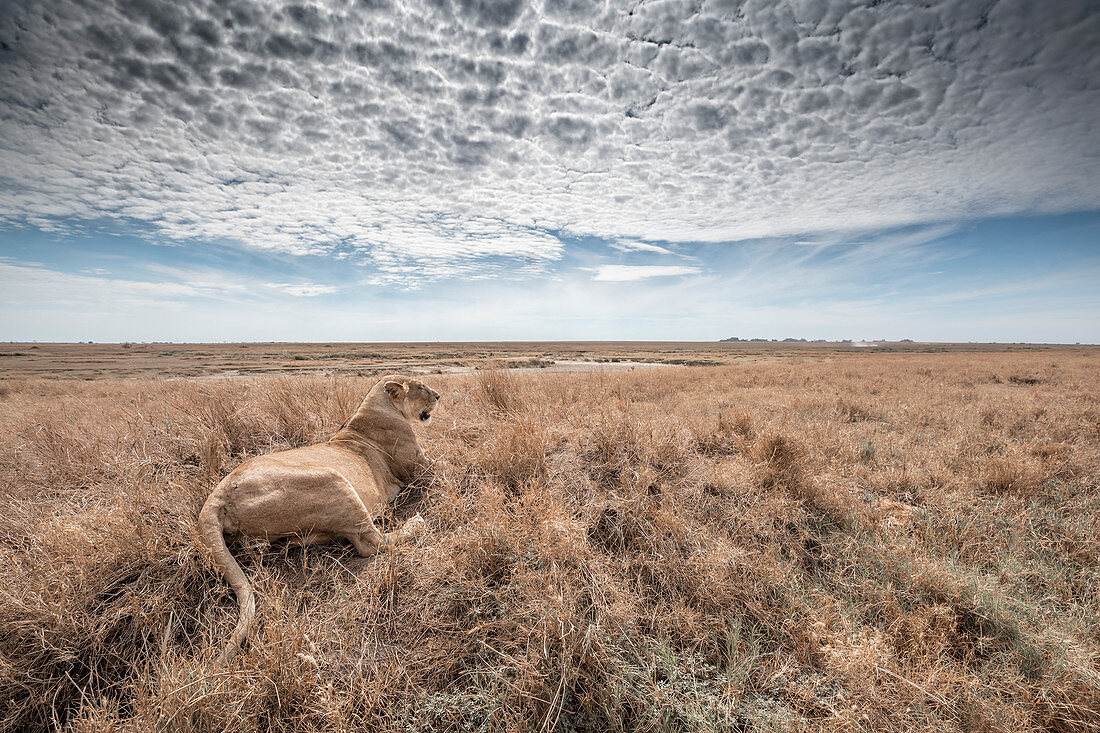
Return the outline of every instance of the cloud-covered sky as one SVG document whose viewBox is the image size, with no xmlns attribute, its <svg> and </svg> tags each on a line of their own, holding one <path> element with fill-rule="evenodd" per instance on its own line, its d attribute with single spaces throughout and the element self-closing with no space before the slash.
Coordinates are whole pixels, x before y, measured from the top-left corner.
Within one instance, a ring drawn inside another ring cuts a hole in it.
<svg viewBox="0 0 1100 733">
<path fill-rule="evenodd" d="M 158 338 L 308 339 L 318 318 L 340 326 L 315 338 L 441 338 L 722 337 L 744 325 L 765 336 L 909 335 L 946 339 L 1100 340 L 1100 311 L 1081 279 L 1096 281 L 1100 177 L 1100 6 L 1093 2 L 891 2 L 688 0 L 629 2 L 482 0 L 353 0 L 310 3 L 122 1 L 5 3 L 0 25 L 0 338 L 73 338 L 74 314 L 99 313 L 95 323 L 82 324 L 84 338 Z M 1008 293 L 1049 306 L 1041 323 L 1014 327 L 987 298 Z M 960 311 L 954 326 L 920 315 L 951 301 Z M 191 324 L 149 315 L 169 311 L 204 315 Z M 867 305 L 885 282 L 897 292 L 876 306 Z"/>
</svg>

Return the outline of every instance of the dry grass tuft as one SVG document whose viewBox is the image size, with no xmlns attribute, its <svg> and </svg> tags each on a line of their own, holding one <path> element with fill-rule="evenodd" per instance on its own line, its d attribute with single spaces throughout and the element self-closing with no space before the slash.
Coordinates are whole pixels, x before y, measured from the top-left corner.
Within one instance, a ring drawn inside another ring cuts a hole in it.
<svg viewBox="0 0 1100 733">
<path fill-rule="evenodd" d="M 880 419 L 879 414 L 873 409 L 864 404 L 859 403 L 852 400 L 844 399 L 839 399 L 836 404 L 836 411 L 839 418 L 847 422 L 860 422 Z"/>
<path fill-rule="evenodd" d="M 521 390 L 514 375 L 499 365 L 492 364 L 476 372 L 476 382 L 480 390 L 480 395 L 484 403 L 490 410 L 501 413 L 508 413 L 517 411 L 522 406 Z"/>
<path fill-rule="evenodd" d="M 741 412 L 730 415 L 720 411 L 716 419 L 689 423 L 689 428 L 699 453 L 706 455 L 718 455 L 731 454 L 744 451 L 748 442 L 755 438 L 755 427 L 751 415 Z"/>
<path fill-rule="evenodd" d="M 1039 477 L 1025 460 L 1017 457 L 1010 458 L 997 456 L 991 458 L 984 463 L 980 473 L 980 485 L 985 491 L 995 494 L 1011 494 L 1019 496 L 1033 493 L 1038 489 Z"/>
<path fill-rule="evenodd" d="M 254 541 L 233 545 L 260 598 L 256 636 L 230 668 L 216 667 L 213 657 L 236 618 L 233 597 L 194 537 L 194 517 L 214 482 L 247 456 L 327 439 L 374 380 L 309 376 L 225 380 L 72 382 L 20 379 L 0 395 L 0 609 L 0 728 L 7 730 L 325 730 L 434 731 L 1099 730 L 1100 707 L 1100 359 L 1093 350 L 978 353 L 836 355 L 828 361 L 778 361 L 722 367 L 573 374 L 494 368 L 429 380 L 445 397 L 422 441 L 434 464 L 380 521 L 393 526 L 415 509 L 430 521 L 422 540 L 361 564 L 347 545 L 296 548 Z"/>
<path fill-rule="evenodd" d="M 796 490 L 803 481 L 803 466 L 805 451 L 798 443 L 782 435 L 771 434 L 761 436 L 753 445 L 751 454 L 757 465 L 756 484 L 763 489 L 782 488 Z"/>
</svg>

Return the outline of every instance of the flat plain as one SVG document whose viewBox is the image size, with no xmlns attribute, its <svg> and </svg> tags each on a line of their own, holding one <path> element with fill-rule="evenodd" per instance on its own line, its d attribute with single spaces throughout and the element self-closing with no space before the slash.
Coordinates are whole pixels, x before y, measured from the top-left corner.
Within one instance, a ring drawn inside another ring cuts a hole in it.
<svg viewBox="0 0 1100 733">
<path fill-rule="evenodd" d="M 1100 730 L 1100 348 L 901 344 L 653 343 L 574 342 L 508 344 L 0 344 L 0 727 L 7 730 L 321 730 L 436 731 Z M 420 432 L 432 465 L 378 522 L 390 527 L 419 510 L 429 527 L 417 542 L 361 563 L 347 545 L 296 548 L 254 541 L 230 545 L 258 590 L 258 622 L 252 640 L 228 669 L 214 660 L 236 617 L 235 602 L 195 537 L 195 515 L 215 482 L 245 457 L 328 439 L 382 372 L 414 372 L 444 395 L 433 423 Z"/>
<path fill-rule="evenodd" d="M 947 351 L 1005 351 L 1005 346 L 985 344 L 948 345 L 905 342 L 855 343 L 821 342 L 582 342 L 406 343 L 227 343 L 203 344 L 141 343 L 0 343 L 0 376 L 57 379 L 154 378 L 307 374 L 362 375 L 398 371 L 425 373 L 459 373 L 494 364 L 508 368 L 547 368 L 579 372 L 584 364 L 603 364 L 608 371 L 618 364 L 661 364 L 685 366 L 709 366 L 757 362 L 761 360 L 823 358 L 837 354 L 875 352 L 933 353 Z M 1045 349 L 1051 347 L 1031 346 L 1017 349 Z"/>
</svg>

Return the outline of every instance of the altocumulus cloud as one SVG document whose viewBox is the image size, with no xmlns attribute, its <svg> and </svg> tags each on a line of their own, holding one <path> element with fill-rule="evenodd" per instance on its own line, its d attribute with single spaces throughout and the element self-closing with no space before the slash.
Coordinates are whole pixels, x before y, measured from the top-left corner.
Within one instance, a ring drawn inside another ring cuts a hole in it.
<svg viewBox="0 0 1100 733">
<path fill-rule="evenodd" d="M 49 229 L 106 218 L 152 224 L 163 236 L 237 242 L 283 252 L 337 255 L 371 263 L 379 283 L 545 269 L 562 255 L 561 233 L 626 241 L 702 242 L 907 225 L 969 216 L 1093 209 L 1100 205 L 1094 174 L 1100 152 L 1094 117 L 1100 106 L 1100 6 L 1092 2 L 1023 3 L 974 1 L 853 3 L 836 0 L 659 0 L 652 2 L 521 2 L 517 0 L 395 0 L 289 4 L 248 0 L 186 3 L 166 0 L 49 1 L 8 5 L 0 22 L 0 156 L 0 221 Z M 659 273 L 604 269 L 597 279 L 634 279 Z M 305 296 L 323 292 L 286 285 L 287 292 Z"/>
</svg>

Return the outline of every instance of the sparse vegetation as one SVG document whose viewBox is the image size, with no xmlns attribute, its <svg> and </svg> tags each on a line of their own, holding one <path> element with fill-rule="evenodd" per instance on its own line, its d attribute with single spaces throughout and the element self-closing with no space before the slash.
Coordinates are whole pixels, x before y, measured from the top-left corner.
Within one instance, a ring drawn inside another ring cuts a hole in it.
<svg viewBox="0 0 1100 733">
<path fill-rule="evenodd" d="M 134 730 L 612 731 L 926 730 L 1100 730 L 1100 352 L 1084 349 L 995 353 L 865 354 L 711 367 L 568 374 L 491 369 L 427 379 L 444 397 L 422 443 L 434 461 L 384 522 L 420 511 L 430 526 L 419 542 L 361 563 L 346 545 L 298 548 L 254 542 L 234 547 L 260 598 L 254 638 L 229 669 L 213 661 L 237 615 L 233 595 L 199 549 L 194 517 L 216 479 L 247 456 L 327 439 L 374 381 L 369 377 L 304 375 L 226 380 L 126 381 L 6 380 L 0 411 L 0 729 Z"/>
</svg>

